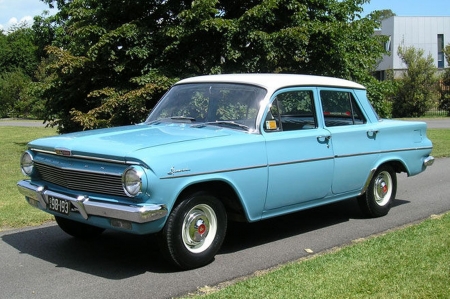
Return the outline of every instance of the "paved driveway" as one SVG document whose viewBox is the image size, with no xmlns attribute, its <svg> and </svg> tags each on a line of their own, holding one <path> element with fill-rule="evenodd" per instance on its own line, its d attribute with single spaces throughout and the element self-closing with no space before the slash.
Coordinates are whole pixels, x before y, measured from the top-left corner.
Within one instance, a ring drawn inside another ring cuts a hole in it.
<svg viewBox="0 0 450 299">
<path fill-rule="evenodd" d="M 11 119 L 0 119 L 0 126 L 11 126 L 30 127 L 45 127 L 46 125 L 42 123 L 44 122 L 41 120 L 31 120 Z"/>
<path fill-rule="evenodd" d="M 426 119 L 423 121 L 427 122 L 428 128 L 437 128 L 450 129 L 450 118 L 439 118 L 435 119 Z"/>
</svg>

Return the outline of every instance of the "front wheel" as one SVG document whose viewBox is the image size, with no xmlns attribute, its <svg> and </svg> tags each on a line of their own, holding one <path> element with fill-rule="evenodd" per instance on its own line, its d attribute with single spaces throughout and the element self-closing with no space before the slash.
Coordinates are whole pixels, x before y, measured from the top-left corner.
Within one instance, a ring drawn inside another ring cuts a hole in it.
<svg viewBox="0 0 450 299">
<path fill-rule="evenodd" d="M 82 239 L 90 239 L 99 236 L 105 229 L 97 227 L 83 223 L 71 220 L 63 217 L 55 216 L 55 219 L 59 227 L 66 233 L 74 237 Z"/>
<path fill-rule="evenodd" d="M 382 165 L 375 173 L 371 180 L 368 188 L 365 193 L 357 198 L 360 208 L 365 215 L 371 217 L 380 217 L 388 214 L 394 199 L 395 199 L 397 187 L 397 180 L 395 171 L 388 165 Z"/>
<path fill-rule="evenodd" d="M 225 209 L 223 205 L 216 197 L 205 192 L 197 192 L 187 197 L 177 206 L 173 210 L 169 216 L 165 226 L 159 236 L 159 242 L 162 252 L 168 260 L 183 269 L 191 269 L 203 266 L 211 262 L 221 246 L 225 237 L 227 226 L 227 217 Z"/>
</svg>

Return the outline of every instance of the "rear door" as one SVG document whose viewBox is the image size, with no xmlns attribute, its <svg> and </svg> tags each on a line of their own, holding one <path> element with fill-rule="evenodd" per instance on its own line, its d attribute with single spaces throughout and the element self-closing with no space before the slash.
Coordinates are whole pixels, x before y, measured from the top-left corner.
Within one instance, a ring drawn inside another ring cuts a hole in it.
<svg viewBox="0 0 450 299">
<path fill-rule="evenodd" d="M 375 126 L 367 121 L 367 118 L 357 101 L 352 90 L 344 89 L 320 88 L 319 93 L 322 109 L 324 124 L 325 128 L 331 133 L 331 142 L 334 150 L 335 162 L 332 190 L 334 194 L 339 194 L 362 189 L 367 179 L 369 173 L 379 155 L 380 148 L 377 139 L 377 132 Z"/>
</svg>

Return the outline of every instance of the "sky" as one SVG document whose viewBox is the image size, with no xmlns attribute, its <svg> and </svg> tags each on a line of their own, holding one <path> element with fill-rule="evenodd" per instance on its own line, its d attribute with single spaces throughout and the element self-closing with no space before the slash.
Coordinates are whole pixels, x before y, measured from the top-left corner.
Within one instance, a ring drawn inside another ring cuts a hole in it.
<svg viewBox="0 0 450 299">
<path fill-rule="evenodd" d="M 50 10 L 46 4 L 39 0 L 0 0 L 0 29 L 7 31 L 10 27 L 12 25 L 25 21 L 30 25 L 32 25 L 34 16 L 41 15 L 44 10 Z"/>
<path fill-rule="evenodd" d="M 369 4 L 363 5 L 364 11 L 364 15 L 376 10 L 390 9 L 398 16 L 450 16 L 450 0 L 371 0 Z"/>
<path fill-rule="evenodd" d="M 375 10 L 390 9 L 398 16 L 450 16 L 450 5 L 449 0 L 370 0 L 371 3 L 363 6 L 364 10 L 363 16 Z M 34 16 L 41 15 L 44 10 L 49 10 L 48 6 L 39 0 L 0 0 L 0 29 L 7 31 L 11 26 L 20 22 L 27 21 L 31 26 Z"/>
</svg>

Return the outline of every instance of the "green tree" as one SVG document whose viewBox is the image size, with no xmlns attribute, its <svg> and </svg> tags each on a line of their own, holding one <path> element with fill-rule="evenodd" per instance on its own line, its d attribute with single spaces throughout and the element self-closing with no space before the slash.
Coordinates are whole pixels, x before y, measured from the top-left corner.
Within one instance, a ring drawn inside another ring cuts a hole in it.
<svg viewBox="0 0 450 299">
<path fill-rule="evenodd" d="M 1 74 L 0 75 L 0 117 L 5 117 L 10 115 L 19 114 L 15 109 L 19 103 L 28 101 L 28 96 L 27 91 L 29 86 L 31 82 L 31 79 L 19 69 Z"/>
<path fill-rule="evenodd" d="M 31 77 L 36 69 L 39 62 L 39 57 L 36 52 L 36 47 L 34 43 L 34 32 L 24 24 L 20 24 L 10 29 L 7 33 L 0 31 L 0 72 L 4 72 L 15 71 L 16 69 L 20 69 L 27 75 Z"/>
<path fill-rule="evenodd" d="M 436 75 L 436 69 L 433 58 L 429 54 L 425 59 L 423 50 L 412 47 L 405 47 L 399 46 L 398 51 L 399 55 L 403 62 L 408 68 L 402 75 L 401 79 L 399 79 L 396 94 L 393 105 L 393 117 L 419 117 L 424 115 L 430 108 L 433 103 L 437 98 L 437 91 L 438 79 Z"/>
<path fill-rule="evenodd" d="M 397 15 L 391 10 L 389 9 L 383 9 L 385 10 L 381 10 L 375 11 L 371 13 L 372 17 L 376 19 L 381 24 L 382 21 L 386 19 L 390 18 Z"/>
<path fill-rule="evenodd" d="M 66 132 L 99 127 L 110 126 L 139 122 L 143 119 L 156 101 L 174 81 L 159 74 L 157 63 L 161 61 L 160 52 L 164 36 L 162 29 L 165 23 L 171 21 L 178 12 L 170 10 L 170 5 L 164 1 L 113 1 L 76 0 L 74 1 L 57 1 L 60 11 L 56 16 L 52 16 L 49 22 L 35 23 L 36 27 L 41 27 L 40 32 L 53 32 L 55 37 L 51 45 L 46 48 L 48 57 L 42 64 L 44 78 L 40 87 L 41 96 L 46 100 L 46 120 L 59 127 L 59 132 Z M 46 1 L 51 4 L 56 1 Z"/>
<path fill-rule="evenodd" d="M 446 68 L 443 75 L 442 76 L 440 87 L 440 93 L 439 108 L 448 112 L 448 116 L 450 116 L 450 68 Z M 450 63 L 450 44 L 446 46 L 444 51 L 446 60 L 449 65 Z"/>
<path fill-rule="evenodd" d="M 170 0 L 130 1 L 101 0 L 42 0 L 49 4 L 58 6 L 61 11 L 50 19 L 41 19 L 34 29 L 46 36 L 53 34 L 54 39 L 47 49 L 48 58 L 43 66 L 46 79 L 42 80 L 41 93 L 46 100 L 46 120 L 59 127 L 61 132 L 141 122 L 155 102 L 169 86 L 179 78 L 202 74 L 248 72 L 282 72 L 327 75 L 355 80 L 363 83 L 372 81 L 370 74 L 384 51 L 382 37 L 373 35 L 373 31 L 377 26 L 377 20 L 371 17 L 361 18 L 362 5 L 369 0 L 245 0 L 198 0 L 192 1 Z"/>
<path fill-rule="evenodd" d="M 37 48 L 34 42 L 35 38 L 33 30 L 22 24 L 18 24 L 6 33 L 0 30 L 0 117 L 13 114 L 14 115 L 27 114 L 31 112 L 32 108 L 28 106 L 32 97 L 29 92 L 34 77 L 34 73 L 39 63 L 39 56 L 36 52 Z"/>
</svg>

